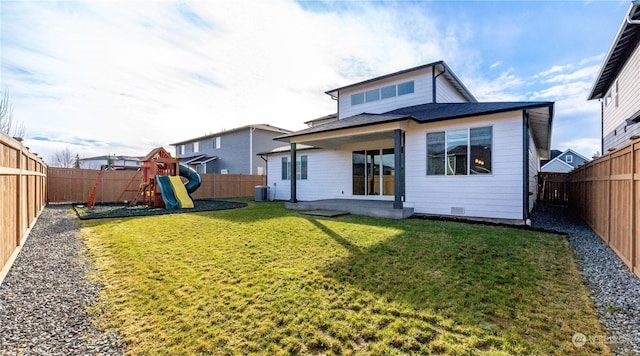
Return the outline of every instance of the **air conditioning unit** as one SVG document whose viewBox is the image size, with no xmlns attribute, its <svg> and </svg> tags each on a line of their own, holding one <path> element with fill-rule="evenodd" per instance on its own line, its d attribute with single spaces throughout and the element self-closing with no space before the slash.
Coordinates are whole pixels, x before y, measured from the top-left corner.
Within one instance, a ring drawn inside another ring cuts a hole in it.
<svg viewBox="0 0 640 356">
<path fill-rule="evenodd" d="M 255 189 L 255 201 L 269 201 L 270 186 L 256 186 Z"/>
</svg>

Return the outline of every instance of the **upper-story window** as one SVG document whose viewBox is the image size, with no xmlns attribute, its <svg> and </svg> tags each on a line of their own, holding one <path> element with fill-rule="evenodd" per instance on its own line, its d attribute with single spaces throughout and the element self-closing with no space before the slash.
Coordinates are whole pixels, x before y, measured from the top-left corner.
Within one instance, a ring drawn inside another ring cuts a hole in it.
<svg viewBox="0 0 640 356">
<path fill-rule="evenodd" d="M 219 136 L 214 138 L 214 148 L 216 149 L 220 149 L 221 145 L 221 139 Z"/>
<path fill-rule="evenodd" d="M 366 103 L 385 99 L 403 95 L 410 94 L 414 92 L 414 81 L 410 81 L 394 85 L 387 86 L 353 94 L 350 96 L 352 106 L 358 105 Z"/>
<path fill-rule="evenodd" d="M 185 153 L 185 145 L 179 145 L 178 148 L 178 155 L 184 155 Z"/>
<path fill-rule="evenodd" d="M 573 161 L 573 156 L 571 154 L 567 154 L 565 157 L 566 164 L 567 163 L 572 163 Z"/>
<path fill-rule="evenodd" d="M 199 142 L 194 142 L 193 145 L 193 152 L 195 153 L 199 152 Z"/>
</svg>

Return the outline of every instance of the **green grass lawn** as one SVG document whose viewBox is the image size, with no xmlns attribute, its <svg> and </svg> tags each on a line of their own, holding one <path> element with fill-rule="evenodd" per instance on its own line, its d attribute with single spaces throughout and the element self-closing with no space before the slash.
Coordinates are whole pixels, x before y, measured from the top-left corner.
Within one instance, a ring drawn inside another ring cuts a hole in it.
<svg viewBox="0 0 640 356">
<path fill-rule="evenodd" d="M 464 354 L 609 354 L 605 344 L 589 343 L 579 349 L 572 344 L 573 334 L 604 335 L 565 237 L 510 228 L 416 220 L 399 221 L 351 216 L 328 219 L 308 216 L 284 209 L 282 203 L 249 203 L 249 207 L 233 210 L 133 218 L 83 221 L 83 235 L 97 271 L 96 277 L 104 286 L 100 306 L 95 312 L 104 327 L 115 327 L 125 339 L 128 354 L 414 354 L 437 353 Z"/>
</svg>

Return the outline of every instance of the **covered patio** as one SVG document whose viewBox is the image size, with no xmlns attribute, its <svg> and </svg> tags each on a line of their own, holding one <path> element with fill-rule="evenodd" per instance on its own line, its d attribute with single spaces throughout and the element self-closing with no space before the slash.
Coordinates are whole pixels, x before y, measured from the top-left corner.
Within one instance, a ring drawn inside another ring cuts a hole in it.
<svg viewBox="0 0 640 356">
<path fill-rule="evenodd" d="M 382 218 L 399 219 L 405 219 L 414 214 L 414 209 L 406 207 L 398 208 L 394 208 L 394 201 L 353 199 L 322 199 L 324 200 L 289 202 L 284 203 L 287 209 L 306 211 L 321 210 L 338 211 L 342 211 L 358 215 Z"/>
</svg>

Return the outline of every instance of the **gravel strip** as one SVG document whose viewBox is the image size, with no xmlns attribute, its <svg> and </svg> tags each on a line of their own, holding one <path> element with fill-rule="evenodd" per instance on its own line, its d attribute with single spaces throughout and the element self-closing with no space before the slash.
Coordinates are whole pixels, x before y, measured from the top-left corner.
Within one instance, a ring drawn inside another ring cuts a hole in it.
<svg viewBox="0 0 640 356">
<path fill-rule="evenodd" d="M 532 217 L 532 223 L 534 227 L 557 230 L 569 234 L 569 241 L 577 258 L 579 268 L 583 274 L 587 288 L 592 292 L 591 298 L 594 302 L 606 335 L 586 335 L 585 342 L 607 343 L 615 355 L 640 354 L 640 281 L 606 244 L 575 214 L 569 208 L 549 207 L 535 212 Z"/>
<path fill-rule="evenodd" d="M 79 223 L 68 205 L 50 205 L 45 208 L 31 231 L 28 239 L 0 288 L 0 355 L 119 355 L 123 354 L 121 340 L 115 332 L 101 332 L 92 323 L 92 318 L 86 309 L 95 306 L 99 286 L 87 280 L 87 273 L 91 271 L 82 254 L 85 248 L 79 237 Z"/>
</svg>

